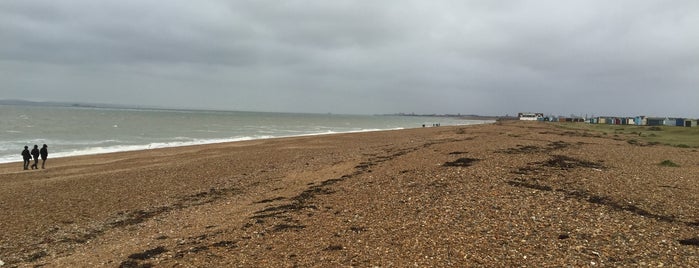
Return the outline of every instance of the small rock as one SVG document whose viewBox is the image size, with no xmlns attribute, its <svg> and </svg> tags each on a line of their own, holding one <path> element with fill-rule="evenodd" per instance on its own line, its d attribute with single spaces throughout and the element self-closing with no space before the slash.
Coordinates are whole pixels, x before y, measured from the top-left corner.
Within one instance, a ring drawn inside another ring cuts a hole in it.
<svg viewBox="0 0 699 268">
<path fill-rule="evenodd" d="M 0 262 L 0 266 L 3 266 L 5 264 L 1 259 Z"/>
</svg>

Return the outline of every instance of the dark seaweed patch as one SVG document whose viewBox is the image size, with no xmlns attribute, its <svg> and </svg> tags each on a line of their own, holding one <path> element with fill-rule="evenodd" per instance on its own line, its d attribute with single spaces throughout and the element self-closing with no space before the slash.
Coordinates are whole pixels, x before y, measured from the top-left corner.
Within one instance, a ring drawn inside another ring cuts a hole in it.
<svg viewBox="0 0 699 268">
<path fill-rule="evenodd" d="M 474 162 L 480 161 L 479 159 L 469 158 L 460 158 L 454 161 L 444 163 L 443 166 L 450 167 L 465 167 L 472 166 Z"/>
<path fill-rule="evenodd" d="M 45 251 L 41 250 L 43 251 L 38 251 L 30 255 L 27 259 L 28 262 L 32 262 L 44 257 L 48 255 Z"/>
<path fill-rule="evenodd" d="M 111 223 L 111 227 L 120 227 L 138 224 L 158 215 L 169 211 L 173 209 L 172 207 L 160 207 L 150 210 L 138 210 L 126 213 L 122 213 L 124 219 L 117 220 Z"/>
<path fill-rule="evenodd" d="M 515 148 L 511 148 L 499 151 L 500 153 L 513 154 L 520 154 L 535 153 L 544 151 L 542 147 L 530 145 L 526 146 L 524 146 L 519 145 Z"/>
<path fill-rule="evenodd" d="M 277 231 L 296 230 L 300 230 L 305 228 L 307 226 L 301 225 L 297 225 L 283 224 L 279 224 L 275 226 L 274 225 L 273 231 Z"/>
<path fill-rule="evenodd" d="M 528 166 L 524 167 L 522 167 L 516 170 L 517 171 L 512 171 L 512 173 L 522 175 L 530 175 L 537 174 L 541 171 L 539 168 Z"/>
<path fill-rule="evenodd" d="M 338 178 L 329 179 L 321 182 L 317 185 L 310 184 L 306 190 L 294 197 L 285 199 L 288 203 L 266 208 L 256 212 L 254 216 L 249 218 L 257 224 L 269 224 L 273 222 L 280 223 L 271 227 L 271 231 L 299 230 L 307 227 L 294 220 L 293 214 L 298 213 L 305 209 L 318 210 L 317 206 L 310 203 L 317 195 L 328 195 L 336 192 L 330 186 L 354 177 L 355 176 L 371 172 L 371 167 L 417 150 L 421 148 L 412 148 L 394 151 L 389 150 L 387 155 L 383 156 L 375 155 L 368 155 L 370 160 L 362 162 L 355 166 L 355 171 L 350 174 L 345 174 Z M 271 201 L 282 201 L 281 197 L 276 199 L 258 201 L 260 203 L 267 203 Z M 246 223 L 242 228 L 249 228 L 254 225 L 251 223 Z M 438 144 L 438 142 L 425 144 L 421 147 L 428 147 L 434 144 Z M 274 218 L 276 221 L 267 221 L 266 218 Z M 401 172 L 403 173 L 410 172 L 408 169 Z M 309 217 L 314 214 L 308 213 Z"/>
<path fill-rule="evenodd" d="M 147 250 L 141 253 L 137 253 L 129 255 L 128 258 L 136 260 L 145 260 L 153 257 L 163 253 L 167 251 L 164 247 L 160 246 L 149 250 Z"/>
<path fill-rule="evenodd" d="M 605 167 L 598 163 L 582 160 L 576 159 L 571 157 L 560 155 L 555 155 L 550 159 L 542 163 L 543 166 L 559 168 L 564 170 L 571 169 L 579 167 L 592 168 L 601 169 Z"/>
<path fill-rule="evenodd" d="M 687 239 L 679 240 L 679 243 L 682 245 L 699 246 L 699 237 L 696 237 Z"/>
<path fill-rule="evenodd" d="M 339 245 L 331 245 L 324 249 L 326 251 L 336 251 L 343 250 L 344 248 L 343 246 Z"/>
<path fill-rule="evenodd" d="M 508 154 L 524 154 L 543 153 L 550 152 L 554 150 L 558 150 L 566 148 L 570 146 L 570 144 L 566 142 L 560 141 L 550 142 L 546 147 L 542 147 L 533 145 L 517 145 L 516 147 L 498 151 L 498 152 Z"/>
<path fill-rule="evenodd" d="M 236 243 L 237 242 L 233 241 L 223 240 L 225 241 L 220 241 L 216 243 L 212 244 L 212 246 L 217 247 L 226 247 L 230 248 L 237 247 Z"/>
<path fill-rule="evenodd" d="M 567 191 L 563 189 L 557 191 L 563 192 L 570 196 L 575 197 L 579 199 L 585 200 L 591 203 L 606 206 L 616 210 L 622 211 L 626 211 L 641 216 L 650 218 L 655 219 L 659 221 L 673 223 L 678 222 L 676 218 L 672 216 L 657 214 L 651 212 L 632 204 L 622 204 L 613 200 L 608 197 L 591 194 L 583 190 Z M 682 223 L 689 224 L 684 222 Z"/>
<path fill-rule="evenodd" d="M 187 251 L 190 253 L 196 253 L 210 250 L 208 246 L 198 246 L 193 248 Z"/>
<path fill-rule="evenodd" d="M 516 181 L 508 181 L 508 185 L 509 184 L 516 187 L 522 187 L 539 190 L 546 191 L 552 191 L 553 189 L 549 186 L 537 184 L 533 184 L 524 182 Z"/>
<path fill-rule="evenodd" d="M 129 259 L 120 263 L 119 268 L 149 268 L 153 267 L 153 265 L 149 263 L 144 263 L 142 264 L 135 260 Z"/>
<path fill-rule="evenodd" d="M 550 152 L 550 150 L 554 150 L 563 149 L 569 147 L 570 145 L 569 143 L 561 141 L 557 141 L 549 143 L 547 148 Z"/>
<path fill-rule="evenodd" d="M 608 203 L 608 198 L 600 196 L 594 195 L 590 196 L 588 196 L 587 199 L 588 202 L 596 204 L 600 204 L 604 205 L 607 201 Z"/>
<path fill-rule="evenodd" d="M 266 203 L 270 203 L 276 201 L 278 201 L 286 199 L 285 197 L 276 197 L 276 198 L 260 200 L 261 201 L 254 202 L 257 204 Z"/>
<path fill-rule="evenodd" d="M 355 166 L 355 168 L 360 169 L 362 170 L 367 169 L 373 164 L 371 163 L 364 162 L 362 163 L 358 164 L 360 165 Z"/>
<path fill-rule="evenodd" d="M 689 226 L 699 226 L 699 221 L 695 222 L 686 222 L 678 220 L 674 215 L 667 215 L 657 214 L 632 204 L 619 203 L 608 197 L 592 194 L 584 190 L 553 189 L 552 187 L 535 183 L 530 183 L 517 180 L 511 180 L 506 183 L 516 187 L 522 187 L 539 190 L 560 192 L 566 194 L 567 196 L 586 201 L 590 203 L 606 206 L 615 210 L 626 211 L 640 216 L 649 218 L 664 222 L 673 223 L 682 223 Z"/>
<path fill-rule="evenodd" d="M 353 226 L 354 227 L 350 227 L 350 230 L 356 233 L 360 233 L 361 232 L 366 231 L 366 228 Z"/>
</svg>

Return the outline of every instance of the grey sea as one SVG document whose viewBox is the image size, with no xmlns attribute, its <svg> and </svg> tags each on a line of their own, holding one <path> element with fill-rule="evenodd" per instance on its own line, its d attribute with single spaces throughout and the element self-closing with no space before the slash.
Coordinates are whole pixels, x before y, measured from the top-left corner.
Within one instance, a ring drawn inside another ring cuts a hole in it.
<svg viewBox="0 0 699 268">
<path fill-rule="evenodd" d="M 24 146 L 49 145 L 50 158 L 158 148 L 282 137 L 414 128 L 439 124 L 443 126 L 452 125 L 465 125 L 489 123 L 493 121 L 467 120 L 450 117 L 381 116 L 359 115 L 305 114 L 249 112 L 137 109 L 0 105 L 0 163 L 22 161 L 20 154 Z"/>
</svg>

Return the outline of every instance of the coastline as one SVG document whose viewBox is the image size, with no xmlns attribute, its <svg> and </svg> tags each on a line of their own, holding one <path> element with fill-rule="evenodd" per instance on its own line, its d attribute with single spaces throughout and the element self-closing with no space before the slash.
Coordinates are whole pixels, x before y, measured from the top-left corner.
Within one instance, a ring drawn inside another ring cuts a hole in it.
<svg viewBox="0 0 699 268">
<path fill-rule="evenodd" d="M 454 118 L 379 116 L 276 113 L 221 111 L 209 111 L 97 108 L 89 108 L 38 106 L 38 110 L 18 106 L 9 108 L 0 105 L 0 119 L 9 121 L 0 128 L 0 133 L 4 133 L 0 150 L 0 163 L 22 162 L 19 152 L 23 146 L 48 144 L 51 158 L 173 147 L 272 138 L 396 129 L 417 128 L 427 120 L 444 120 L 445 125 L 455 125 L 481 123 L 486 121 L 462 120 Z"/>
<path fill-rule="evenodd" d="M 0 164 L 0 206 L 6 215 L 0 219 L 0 260 L 11 266 L 134 266 L 149 264 L 157 266 L 351 266 L 451 266 L 525 265 L 530 266 L 655 265 L 698 266 L 699 248 L 691 243 L 699 231 L 699 181 L 699 154 L 696 150 L 659 146 L 639 146 L 609 137 L 599 137 L 583 131 L 566 130 L 539 123 L 510 122 L 483 125 L 455 126 L 256 140 L 49 159 L 46 170 L 22 172 L 16 163 Z M 679 168 L 660 167 L 656 164 L 668 158 L 679 164 Z"/>
<path fill-rule="evenodd" d="M 387 128 L 383 129 L 365 129 L 345 131 L 334 131 L 330 130 L 322 132 L 288 135 L 272 135 L 250 136 L 231 138 L 199 139 L 194 139 L 190 141 L 177 141 L 163 142 L 139 145 L 118 145 L 107 147 L 86 148 L 79 151 L 51 153 L 51 159 L 71 157 L 92 156 L 96 155 L 113 153 L 141 151 L 157 149 L 170 148 L 205 145 L 211 145 L 247 141 L 287 138 L 306 137 L 341 134 L 363 133 L 365 132 L 386 131 L 410 129 L 412 128 Z M 450 126 L 465 126 L 485 124 L 491 124 L 496 121 L 465 119 L 470 123 Z M 0 157 L 0 165 L 11 163 L 21 163 L 21 157 L 18 153 L 17 156 L 13 156 L 13 160 L 7 160 Z"/>
</svg>

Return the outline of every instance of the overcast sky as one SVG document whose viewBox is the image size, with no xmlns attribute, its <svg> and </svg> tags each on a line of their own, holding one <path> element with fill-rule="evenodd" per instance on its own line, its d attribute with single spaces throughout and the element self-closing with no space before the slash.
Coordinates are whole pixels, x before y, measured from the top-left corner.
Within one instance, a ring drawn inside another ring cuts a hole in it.
<svg viewBox="0 0 699 268">
<path fill-rule="evenodd" d="M 402 112 L 501 115 L 527 111 L 554 114 L 689 116 L 699 117 L 699 1 L 594 0 L 566 1 L 369 0 L 365 1 L 326 0 L 308 1 L 287 0 L 213 1 L 170 0 L 1 0 L 0 8 L 0 99 L 110 103 L 169 107 L 264 111 L 372 114 Z"/>
</svg>

